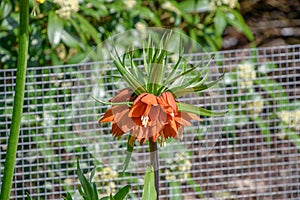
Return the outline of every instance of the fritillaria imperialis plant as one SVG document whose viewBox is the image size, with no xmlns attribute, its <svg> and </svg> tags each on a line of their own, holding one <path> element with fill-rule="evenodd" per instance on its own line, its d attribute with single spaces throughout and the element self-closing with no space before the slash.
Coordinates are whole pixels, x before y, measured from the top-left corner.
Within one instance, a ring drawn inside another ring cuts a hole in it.
<svg viewBox="0 0 300 200">
<path fill-rule="evenodd" d="M 148 140 L 149 140 L 151 164 L 154 168 L 155 174 L 155 186 L 158 198 L 159 190 L 157 143 L 164 145 L 167 138 L 182 139 L 185 126 L 191 126 L 191 120 L 202 121 L 199 116 L 220 116 L 225 114 L 225 112 L 216 112 L 193 105 L 180 102 L 180 97 L 193 93 L 200 92 L 209 88 L 218 83 L 222 76 L 217 80 L 211 82 L 207 82 L 209 78 L 209 63 L 201 69 L 201 67 L 190 64 L 184 59 L 182 46 L 180 47 L 178 59 L 174 64 L 170 63 L 169 57 L 174 54 L 166 50 L 172 37 L 172 32 L 163 36 L 160 43 L 160 47 L 155 47 L 149 38 L 147 48 L 142 48 L 143 62 L 142 67 L 137 65 L 134 58 L 135 50 L 132 50 L 124 54 L 122 59 L 115 48 L 116 56 L 112 56 L 114 63 L 122 77 L 128 86 L 118 92 L 116 96 L 111 99 L 107 102 L 97 99 L 101 103 L 113 106 L 106 111 L 104 115 L 100 118 L 99 123 L 108 122 L 112 122 L 112 135 L 116 137 L 120 137 L 129 131 L 128 146 L 127 144 L 128 152 L 132 152 L 136 139 L 140 144 L 144 144 Z M 129 153 L 125 162 L 124 171 L 130 159 L 131 153 Z"/>
</svg>

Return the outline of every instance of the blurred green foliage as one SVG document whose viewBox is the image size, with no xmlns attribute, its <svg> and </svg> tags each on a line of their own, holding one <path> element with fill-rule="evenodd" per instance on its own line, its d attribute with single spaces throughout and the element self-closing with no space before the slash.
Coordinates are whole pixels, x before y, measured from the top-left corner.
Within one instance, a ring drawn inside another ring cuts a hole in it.
<svg viewBox="0 0 300 200">
<path fill-rule="evenodd" d="M 34 10 L 34 1 L 31 0 L 31 7 L 36 15 L 32 14 L 30 18 L 30 42 L 28 66 L 39 66 L 78 63 L 85 58 L 91 49 L 112 35 L 132 29 L 142 29 L 146 27 L 158 27 L 173 28 L 183 32 L 201 44 L 208 51 L 221 49 L 222 45 L 222 35 L 226 27 L 233 26 L 238 30 L 244 33 L 247 38 L 252 42 L 253 36 L 239 11 L 239 3 L 235 0 L 226 1 L 224 0 L 198 0 L 168 1 L 158 0 L 154 1 L 130 0 L 123 1 L 101 0 L 62 1 L 58 0 L 46 0 L 44 4 L 38 4 Z M 4 0 L 0 4 L 0 68 L 15 68 L 17 55 L 19 3 L 15 0 L 10 1 Z"/>
<path fill-rule="evenodd" d="M 280 83 L 268 76 L 268 72 L 274 72 L 278 71 L 278 66 L 272 63 L 267 62 L 262 64 L 257 61 L 254 56 L 254 59 L 244 61 L 238 64 L 236 68 L 230 72 L 226 73 L 224 77 L 224 81 L 226 86 L 226 93 L 230 96 L 227 100 L 231 102 L 228 106 L 229 112 L 224 123 L 228 125 L 223 129 L 234 132 L 237 127 L 242 128 L 249 125 L 252 121 L 259 129 L 264 136 L 265 141 L 270 142 L 275 135 L 282 139 L 290 139 L 300 149 L 299 134 L 295 133 L 299 127 L 295 124 L 299 123 L 299 113 L 300 102 L 296 100 L 291 102 L 288 95 L 283 87 Z M 232 133 L 231 137 L 235 137 L 235 133 Z M 270 113 L 270 115 L 266 115 L 266 113 Z M 281 127 L 279 128 L 271 128 L 273 127 Z"/>
</svg>

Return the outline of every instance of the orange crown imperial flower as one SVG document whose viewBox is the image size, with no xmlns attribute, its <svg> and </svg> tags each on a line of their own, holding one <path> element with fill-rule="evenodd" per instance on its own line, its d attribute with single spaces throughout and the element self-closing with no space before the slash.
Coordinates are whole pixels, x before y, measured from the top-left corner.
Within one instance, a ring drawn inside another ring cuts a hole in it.
<svg viewBox="0 0 300 200">
<path fill-rule="evenodd" d="M 108 102 L 96 99 L 94 99 L 102 103 L 113 106 L 102 116 L 98 123 L 107 122 L 112 122 L 112 132 L 113 136 L 119 137 L 130 131 L 130 136 L 128 140 L 128 144 L 133 147 L 134 141 L 137 140 L 142 144 L 148 139 L 152 142 L 157 142 L 164 143 L 166 138 L 173 138 L 182 139 L 184 130 L 184 126 L 191 126 L 191 120 L 202 121 L 199 116 L 222 116 L 227 112 L 217 112 L 181 102 L 176 99 L 188 94 L 200 92 L 214 86 L 223 76 L 214 81 L 206 83 L 208 79 L 209 67 L 209 63 L 203 67 L 188 64 L 183 58 L 183 52 L 179 52 L 178 61 L 174 64 L 167 64 L 169 52 L 167 50 L 173 34 L 169 34 L 160 41 L 160 47 L 151 46 L 152 42 L 150 40 L 147 47 L 143 49 L 143 68 L 138 67 L 134 58 L 134 51 L 124 54 L 122 60 L 119 56 L 116 49 L 116 57 L 112 56 L 114 63 L 122 77 L 129 87 L 119 91 L 117 95 Z M 130 67 L 125 66 L 130 62 Z M 125 59 L 129 57 L 129 62 Z"/>
<path fill-rule="evenodd" d="M 142 143 L 149 138 L 152 142 L 156 142 L 159 135 L 163 140 L 166 138 L 181 138 L 183 132 L 184 126 L 191 126 L 190 120 L 196 120 L 201 121 L 203 120 L 194 114 L 183 112 L 179 112 L 173 95 L 169 92 L 164 92 L 159 96 L 147 93 L 143 93 L 136 97 L 133 96 L 133 91 L 129 88 L 125 88 L 118 93 L 117 96 L 110 100 L 110 102 L 119 103 L 125 100 L 134 99 L 131 108 L 127 105 L 116 105 L 109 109 L 99 121 L 100 122 L 112 122 L 112 134 L 117 137 L 119 137 L 128 131 L 130 131 L 132 137 Z"/>
</svg>

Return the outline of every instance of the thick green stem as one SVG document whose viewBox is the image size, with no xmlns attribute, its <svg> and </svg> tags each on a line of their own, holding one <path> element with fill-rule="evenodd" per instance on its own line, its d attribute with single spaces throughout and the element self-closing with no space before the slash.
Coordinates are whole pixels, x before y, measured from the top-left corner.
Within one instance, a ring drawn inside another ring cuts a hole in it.
<svg viewBox="0 0 300 200">
<path fill-rule="evenodd" d="M 157 149 L 157 142 L 153 142 L 149 140 L 150 153 L 151 165 L 153 166 L 154 170 L 155 186 L 156 191 L 157 195 L 157 200 L 159 200 L 159 161 Z"/>
<path fill-rule="evenodd" d="M 8 141 L 8 146 L 6 154 L 5 166 L 2 181 L 1 193 L 0 198 L 2 200 L 8 200 L 10 197 L 11 188 L 12 184 L 17 149 L 19 136 L 21 121 L 23 109 L 24 95 L 26 75 L 27 60 L 28 48 L 28 37 L 29 15 L 29 0 L 20 0 L 20 12 L 19 45 L 16 82 L 15 92 L 13 112 L 10 133 Z"/>
</svg>

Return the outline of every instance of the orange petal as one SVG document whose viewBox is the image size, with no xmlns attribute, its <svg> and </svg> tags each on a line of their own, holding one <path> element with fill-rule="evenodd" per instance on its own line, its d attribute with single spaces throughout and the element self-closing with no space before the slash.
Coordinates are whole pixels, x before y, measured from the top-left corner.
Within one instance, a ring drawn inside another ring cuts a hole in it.
<svg viewBox="0 0 300 200">
<path fill-rule="evenodd" d="M 136 103 L 141 101 L 141 98 L 145 97 L 144 96 L 148 94 L 149 93 L 143 93 L 141 94 L 137 97 L 133 103 L 134 106 Z"/>
<path fill-rule="evenodd" d="M 147 104 L 150 105 L 158 105 L 157 98 L 155 95 L 151 94 L 148 94 L 144 95 L 141 99 L 142 102 Z"/>
<path fill-rule="evenodd" d="M 129 88 L 125 88 L 123 89 L 117 92 L 119 93 L 109 101 L 113 102 L 124 102 L 128 101 L 130 97 L 131 97 L 133 93 L 131 89 Z"/>
<path fill-rule="evenodd" d="M 117 108 L 115 109 L 113 109 L 113 113 L 115 117 L 114 116 L 114 121 L 116 122 L 120 121 L 120 120 L 123 116 L 123 115 L 127 114 L 127 117 L 129 112 L 129 107 L 125 106 L 117 106 Z"/>
<path fill-rule="evenodd" d="M 126 132 L 122 131 L 122 129 L 117 125 L 119 124 L 113 123 L 112 126 L 112 134 L 117 137 L 119 137 L 125 133 Z"/>
<path fill-rule="evenodd" d="M 170 126 L 170 124 L 166 124 L 168 125 L 165 125 L 165 127 L 163 131 L 164 137 L 167 138 L 171 137 L 175 138 L 177 134 L 177 130 L 175 129 L 174 131 L 173 127 Z"/>
<path fill-rule="evenodd" d="M 132 106 L 129 113 L 129 117 L 141 117 L 144 113 L 147 107 L 147 104 L 145 104 L 141 102 L 137 102 L 136 104 Z"/>
<path fill-rule="evenodd" d="M 174 111 L 177 111 L 177 107 L 176 102 L 171 92 L 165 92 L 163 93 L 162 94 L 162 98 L 166 101 L 169 106 L 171 106 Z"/>
<path fill-rule="evenodd" d="M 186 126 L 191 126 L 190 119 L 191 118 L 187 116 L 189 115 L 185 115 L 184 113 L 180 113 L 176 116 L 175 117 L 175 121 L 180 124 Z"/>
<path fill-rule="evenodd" d="M 201 122 L 202 121 L 204 120 L 202 119 L 195 114 L 192 113 L 182 112 L 182 117 L 183 117 L 189 120 L 196 120 Z"/>
<path fill-rule="evenodd" d="M 112 113 L 112 108 L 111 108 L 107 110 L 101 119 L 99 119 L 98 123 L 105 122 L 112 122 L 114 120 L 113 111 Z"/>
</svg>

